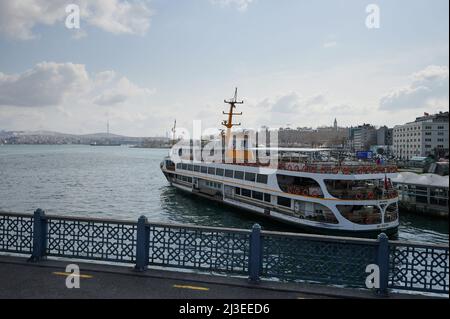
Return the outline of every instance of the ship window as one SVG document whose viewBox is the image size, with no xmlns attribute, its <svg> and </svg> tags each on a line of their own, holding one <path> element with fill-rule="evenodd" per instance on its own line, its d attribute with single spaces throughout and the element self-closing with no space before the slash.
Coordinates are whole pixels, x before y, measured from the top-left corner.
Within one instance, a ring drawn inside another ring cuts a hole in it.
<svg viewBox="0 0 450 319">
<path fill-rule="evenodd" d="M 233 178 L 233 170 L 225 170 L 225 177 Z"/>
<path fill-rule="evenodd" d="M 384 222 L 392 222 L 398 219 L 398 207 L 397 203 L 391 203 L 386 209 L 384 217 Z"/>
<path fill-rule="evenodd" d="M 260 183 L 267 184 L 268 180 L 268 176 L 264 174 L 258 174 L 257 177 L 257 182 Z"/>
<path fill-rule="evenodd" d="M 376 180 L 372 179 L 370 180 L 325 180 L 325 184 L 330 194 L 335 197 L 340 199 L 349 200 L 377 200 L 389 198 L 393 197 L 395 195 L 395 191 L 392 186 L 389 179 L 387 185 L 387 190 L 384 188 L 386 187 L 384 179 L 378 179 Z"/>
<path fill-rule="evenodd" d="M 265 202 L 269 202 L 270 204 L 271 200 L 271 195 L 266 193 L 264 195 L 264 200 Z"/>
<path fill-rule="evenodd" d="M 254 191 L 252 192 L 252 196 L 254 199 L 261 200 L 262 202 L 263 198 L 263 194 L 262 192 Z"/>
<path fill-rule="evenodd" d="M 194 170 L 195 172 L 199 172 L 200 170 L 200 166 L 198 165 L 194 165 Z"/>
<path fill-rule="evenodd" d="M 304 219 L 313 221 L 329 223 L 333 224 L 337 224 L 339 223 L 334 214 L 329 208 L 321 204 L 315 203 L 311 203 L 300 201 L 294 200 L 294 212 L 297 217 Z"/>
<path fill-rule="evenodd" d="M 234 174 L 234 178 L 237 179 L 244 179 L 244 172 L 240 171 L 235 171 Z"/>
<path fill-rule="evenodd" d="M 242 189 L 241 191 L 241 195 L 247 197 L 251 197 L 251 191 L 247 189 Z"/>
<path fill-rule="evenodd" d="M 241 189 L 237 187 L 235 189 L 235 193 L 236 195 L 240 195 L 241 193 Z"/>
<path fill-rule="evenodd" d="M 246 172 L 245 175 L 245 180 L 248 181 L 254 182 L 256 177 L 256 175 L 257 174 L 253 173 Z"/>
<path fill-rule="evenodd" d="M 187 164 L 182 164 L 182 168 L 183 170 L 187 170 Z"/>
<path fill-rule="evenodd" d="M 215 168 L 213 167 L 209 167 L 208 170 L 208 174 L 214 175 L 215 173 Z"/>
<path fill-rule="evenodd" d="M 282 191 L 287 193 L 306 196 L 320 197 L 323 198 L 323 193 L 319 184 L 314 179 L 303 177 L 293 176 L 287 175 L 277 174 L 277 181 L 279 186 Z"/>
<path fill-rule="evenodd" d="M 281 206 L 289 207 L 290 209 L 291 205 L 291 199 L 289 198 L 278 196 L 277 200 L 277 204 Z"/>
<path fill-rule="evenodd" d="M 352 222 L 358 224 L 381 224 L 381 213 L 380 209 L 376 206 L 372 205 L 336 205 L 339 211 L 343 217 Z"/>
<path fill-rule="evenodd" d="M 177 169 L 181 169 L 182 165 L 181 163 L 177 163 L 176 167 Z"/>
<path fill-rule="evenodd" d="M 192 164 L 188 164 L 188 168 L 186 168 L 190 171 L 194 170 L 193 169 L 193 165 Z"/>
<path fill-rule="evenodd" d="M 217 168 L 216 171 L 216 175 L 221 176 L 225 175 L 224 174 L 224 169 Z"/>
<path fill-rule="evenodd" d="M 206 175 L 207 171 L 207 167 L 206 166 L 202 166 L 201 169 L 201 173 L 205 173 Z"/>
</svg>

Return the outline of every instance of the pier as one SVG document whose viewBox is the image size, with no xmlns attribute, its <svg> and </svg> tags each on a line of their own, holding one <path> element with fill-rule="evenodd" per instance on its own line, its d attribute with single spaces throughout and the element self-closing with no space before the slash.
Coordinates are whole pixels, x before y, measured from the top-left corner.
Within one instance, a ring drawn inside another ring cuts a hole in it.
<svg viewBox="0 0 450 319">
<path fill-rule="evenodd" d="M 0 213 L 0 282 L 2 297 L 76 297 L 82 292 L 72 292 L 65 287 L 61 277 L 57 288 L 58 273 L 64 276 L 65 265 L 74 263 L 80 265 L 82 280 L 89 291 L 84 293 L 84 297 L 155 298 L 269 298 L 316 298 L 320 297 L 351 298 L 407 298 L 430 296 L 449 298 L 449 245 L 437 245 L 392 241 L 382 234 L 375 240 L 265 231 L 256 225 L 251 229 L 235 229 L 154 223 L 149 223 L 144 216 L 137 221 L 131 221 L 70 217 L 47 215 L 39 208 L 34 214 Z M 379 288 L 366 288 L 367 266 L 376 264 L 379 268 Z"/>
</svg>

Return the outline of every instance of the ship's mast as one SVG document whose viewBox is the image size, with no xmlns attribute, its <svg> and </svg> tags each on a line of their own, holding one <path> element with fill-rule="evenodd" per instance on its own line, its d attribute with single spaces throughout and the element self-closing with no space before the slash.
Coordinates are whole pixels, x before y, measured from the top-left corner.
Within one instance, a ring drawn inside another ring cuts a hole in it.
<svg viewBox="0 0 450 319">
<path fill-rule="evenodd" d="M 237 104 L 241 104 L 245 103 L 243 101 L 239 101 L 237 100 L 237 96 L 238 88 L 236 88 L 234 98 L 231 100 L 224 100 L 224 104 L 225 103 L 230 105 L 229 111 L 228 113 L 224 111 L 223 112 L 224 115 L 228 115 L 228 120 L 226 120 L 222 121 L 222 125 L 226 127 L 225 143 L 228 145 L 229 139 L 231 135 L 231 128 L 234 126 L 239 126 L 242 124 L 240 123 L 233 123 L 233 115 L 242 115 L 242 112 L 236 113 L 233 112 L 234 108 L 235 110 Z"/>
<path fill-rule="evenodd" d="M 171 129 L 173 134 L 172 135 L 172 142 L 174 146 L 175 142 L 176 128 L 176 118 L 174 121 L 174 125 L 172 129 Z"/>
</svg>

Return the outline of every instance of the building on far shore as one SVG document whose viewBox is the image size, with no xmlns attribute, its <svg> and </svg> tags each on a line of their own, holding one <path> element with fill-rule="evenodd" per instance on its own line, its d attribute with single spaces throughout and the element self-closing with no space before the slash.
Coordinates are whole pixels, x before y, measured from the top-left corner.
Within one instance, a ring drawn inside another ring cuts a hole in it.
<svg viewBox="0 0 450 319">
<path fill-rule="evenodd" d="M 365 151 L 369 150 L 371 146 L 377 144 L 377 129 L 372 125 L 368 124 L 364 124 L 356 127 L 350 127 L 350 134 L 349 140 L 350 148 L 355 151 Z"/>
<path fill-rule="evenodd" d="M 413 157 L 420 156 L 428 156 L 432 155 L 438 158 L 448 156 L 449 148 L 449 127 L 448 123 L 449 119 L 449 112 L 441 112 L 431 115 L 427 113 L 420 117 L 417 117 L 415 121 L 400 125 L 395 126 L 393 130 L 393 151 L 396 158 L 403 160 L 409 160 Z"/>
</svg>

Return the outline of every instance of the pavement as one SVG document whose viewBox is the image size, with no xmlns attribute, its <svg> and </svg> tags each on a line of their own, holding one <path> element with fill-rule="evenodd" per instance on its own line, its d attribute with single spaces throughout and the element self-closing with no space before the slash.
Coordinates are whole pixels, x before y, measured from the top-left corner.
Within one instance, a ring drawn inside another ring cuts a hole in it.
<svg viewBox="0 0 450 319">
<path fill-rule="evenodd" d="M 26 257 L 8 256 L 0 255 L 0 298 L 5 299 L 15 298 L 52 299 L 109 299 L 113 298 L 128 299 L 304 299 L 347 298 L 380 298 L 372 292 L 365 290 L 293 283 L 285 283 L 265 281 L 255 284 L 249 283 L 246 278 L 229 277 L 188 272 L 179 272 L 156 269 L 149 269 L 144 272 L 138 272 L 131 266 L 79 262 L 72 260 L 46 260 L 38 262 L 28 262 Z M 75 264 L 79 266 L 80 272 L 78 276 L 68 278 L 73 281 L 79 279 L 80 287 L 69 289 L 66 285 L 66 279 L 72 274 L 65 271 L 68 264 Z M 391 294 L 388 298 L 422 298 L 417 296 L 397 294 Z"/>
</svg>

